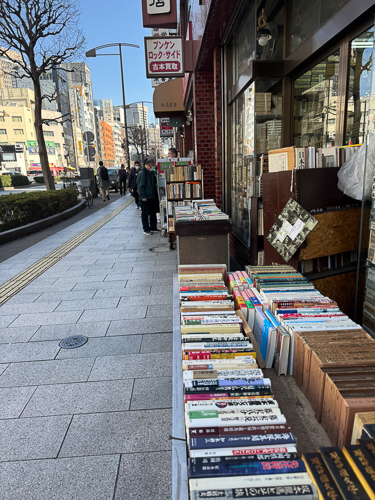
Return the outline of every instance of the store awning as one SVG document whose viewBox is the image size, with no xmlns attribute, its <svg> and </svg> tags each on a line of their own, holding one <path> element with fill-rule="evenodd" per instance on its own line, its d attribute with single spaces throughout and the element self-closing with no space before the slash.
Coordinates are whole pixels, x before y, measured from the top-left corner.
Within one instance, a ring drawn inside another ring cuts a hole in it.
<svg viewBox="0 0 375 500">
<path fill-rule="evenodd" d="M 174 79 L 163 83 L 156 87 L 153 96 L 153 110 L 156 118 L 161 118 L 182 117 L 185 110 L 183 100 L 183 78 L 176 78 Z"/>
<path fill-rule="evenodd" d="M 42 171 L 42 167 L 40 166 L 30 166 L 29 169 L 31 171 Z"/>
<path fill-rule="evenodd" d="M 63 171 L 64 169 L 63 167 L 59 167 L 55 166 L 50 168 L 52 169 L 50 170 Z"/>
</svg>

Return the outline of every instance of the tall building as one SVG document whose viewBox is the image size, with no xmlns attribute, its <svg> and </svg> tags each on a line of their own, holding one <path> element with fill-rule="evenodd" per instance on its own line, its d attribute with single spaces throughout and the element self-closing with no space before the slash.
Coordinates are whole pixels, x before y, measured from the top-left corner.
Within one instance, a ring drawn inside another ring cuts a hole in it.
<svg viewBox="0 0 375 500">
<path fill-rule="evenodd" d="M 113 110 L 112 101 L 111 99 L 94 99 L 94 107 L 95 107 L 100 110 L 103 111 L 104 120 L 108 123 L 109 122 L 113 122 L 114 120 L 114 114 Z"/>
<path fill-rule="evenodd" d="M 103 119 L 103 112 L 99 108 L 94 105 L 95 129 L 96 127 L 96 141 L 98 158 L 102 159 L 101 135 L 101 130 L 100 123 Z M 95 99 L 94 102 L 95 104 Z"/>
<path fill-rule="evenodd" d="M 13 145 L 22 147 L 24 154 L 24 164 L 21 168 L 21 173 L 25 174 L 29 171 L 41 169 L 39 153 L 39 148 L 34 123 L 34 106 L 35 100 L 33 91 L 26 88 L 19 89 L 14 88 L 12 89 L 0 89 L 0 139 L 0 144 Z M 64 136 L 61 112 L 56 111 L 42 110 L 42 118 L 50 122 L 43 125 L 44 136 L 46 144 L 49 163 L 52 172 L 56 175 L 60 174 L 63 170 L 67 170 L 69 166 L 66 156 L 64 145 Z"/>
<path fill-rule="evenodd" d="M 124 150 L 122 149 L 123 135 L 123 127 L 121 124 L 114 122 L 110 123 L 110 124 L 112 128 L 113 138 L 114 149 L 115 159 L 115 166 L 119 166 L 123 163 L 125 162 L 124 154 Z"/>
<path fill-rule="evenodd" d="M 147 147 L 147 153 L 158 158 L 162 157 L 163 141 L 160 135 L 160 128 L 159 124 L 150 124 L 150 126 L 148 129 L 147 140 L 148 142 Z"/>
<path fill-rule="evenodd" d="M 74 167 L 76 166 L 75 161 L 73 138 L 73 134 L 69 96 L 68 74 L 63 67 L 56 67 L 40 76 L 40 80 L 42 95 L 48 96 L 42 100 L 42 110 L 61 113 L 63 120 L 65 157 L 67 156 L 70 164 Z M 27 88 L 34 91 L 34 87 L 31 78 L 27 77 L 15 78 L 15 84 L 17 88 Z M 17 73 L 21 75 L 25 72 L 18 68 Z"/>
<path fill-rule="evenodd" d="M 80 118 L 80 132 L 77 127 L 76 134 L 81 133 L 82 137 L 86 132 L 92 132 L 96 138 L 96 131 L 95 124 L 93 94 L 90 70 L 84 62 L 75 62 L 71 63 L 66 63 L 62 65 L 67 71 L 69 88 L 77 88 L 80 94 L 80 98 L 70 102 L 73 116 L 78 124 L 78 115 Z M 79 144 L 79 140 L 77 136 L 74 141 Z M 85 151 L 85 145 L 82 145 L 83 151 Z M 96 148 L 96 142 L 92 145 Z M 89 159 L 85 158 L 87 164 Z"/>
<path fill-rule="evenodd" d="M 144 105 L 136 103 L 132 103 L 134 104 L 127 105 L 126 108 L 127 126 L 137 126 L 142 125 L 140 126 L 148 128 L 148 107 Z"/>
<path fill-rule="evenodd" d="M 7 88 L 12 88 L 17 87 L 16 82 L 12 74 L 12 70 L 15 64 L 3 55 L 0 59 L 0 89 Z M 8 55 L 14 59 L 14 60 L 18 60 L 22 63 L 22 57 L 20 53 L 12 50 L 8 50 Z M 3 49 L 3 47 L 0 48 Z"/>
<path fill-rule="evenodd" d="M 113 133 L 111 125 L 110 125 L 103 120 L 101 120 L 100 123 L 101 148 L 102 152 L 102 160 L 105 166 L 110 167 L 115 166 L 115 154 L 113 138 Z"/>
<path fill-rule="evenodd" d="M 122 105 L 118 105 L 120 106 L 113 106 L 113 121 L 118 122 L 116 123 L 124 124 L 125 119 L 124 114 L 124 110 Z"/>
</svg>

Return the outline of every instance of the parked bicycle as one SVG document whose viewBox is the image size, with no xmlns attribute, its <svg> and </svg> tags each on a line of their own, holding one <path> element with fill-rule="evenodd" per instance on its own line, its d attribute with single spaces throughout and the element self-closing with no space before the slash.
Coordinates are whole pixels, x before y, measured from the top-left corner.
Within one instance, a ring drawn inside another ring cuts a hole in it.
<svg viewBox="0 0 375 500">
<path fill-rule="evenodd" d="M 93 204 L 93 197 L 92 193 L 90 189 L 90 180 L 81 180 L 80 183 L 81 187 L 81 191 L 82 197 L 85 201 L 88 208 L 91 208 Z"/>
</svg>

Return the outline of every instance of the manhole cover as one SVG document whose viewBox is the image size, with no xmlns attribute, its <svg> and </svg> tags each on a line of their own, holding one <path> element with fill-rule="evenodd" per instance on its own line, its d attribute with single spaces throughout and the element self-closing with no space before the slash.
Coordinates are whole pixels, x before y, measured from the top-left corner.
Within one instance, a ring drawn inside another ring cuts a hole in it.
<svg viewBox="0 0 375 500">
<path fill-rule="evenodd" d="M 85 344 L 88 340 L 88 338 L 84 336 L 72 336 L 62 340 L 59 344 L 61 348 L 67 349 L 71 349 L 80 347 Z"/>
<path fill-rule="evenodd" d="M 150 252 L 173 252 L 173 248 L 170 248 L 169 245 L 165 245 L 167 246 L 160 247 L 150 248 Z"/>
</svg>

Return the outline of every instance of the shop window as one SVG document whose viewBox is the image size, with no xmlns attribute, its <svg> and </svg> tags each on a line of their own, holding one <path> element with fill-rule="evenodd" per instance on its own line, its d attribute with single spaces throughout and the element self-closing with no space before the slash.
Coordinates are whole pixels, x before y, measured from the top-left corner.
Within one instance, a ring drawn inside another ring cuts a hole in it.
<svg viewBox="0 0 375 500">
<path fill-rule="evenodd" d="M 294 52 L 305 40 L 309 38 L 315 33 L 336 13 L 350 0 L 292 0 L 292 14 L 291 27 L 290 52 Z"/>
<path fill-rule="evenodd" d="M 365 140 L 368 124 L 368 116 L 371 106 L 371 75 L 373 67 L 372 61 L 372 57 L 374 41 L 374 28 L 364 32 L 351 42 L 350 53 L 350 61 L 347 108 L 345 144 L 362 144 Z M 372 107 L 372 114 L 375 112 Z"/>
<path fill-rule="evenodd" d="M 232 74 L 233 82 L 236 82 L 249 65 L 251 60 L 255 59 L 256 41 L 256 25 L 255 2 L 250 2 L 247 10 L 241 21 L 236 29 L 229 46 L 232 52 Z"/>
<path fill-rule="evenodd" d="M 303 75 L 294 81 L 294 143 L 297 147 L 306 146 L 315 146 L 315 148 L 327 147 L 335 145 L 335 141 L 338 97 L 337 96 L 339 73 L 339 51 L 336 51 Z"/>
<path fill-rule="evenodd" d="M 266 79 L 255 81 L 246 91 L 239 95 L 233 104 L 231 123 L 231 174 L 232 204 L 231 208 L 232 230 L 249 246 L 251 227 L 250 221 L 251 203 L 251 197 L 260 197 L 260 185 L 261 161 L 262 155 L 267 154 L 269 149 L 277 149 L 281 147 L 282 100 L 282 83 L 280 79 Z"/>
<path fill-rule="evenodd" d="M 256 34 L 256 59 L 263 60 L 283 60 L 283 43 L 284 21 L 284 2 L 278 2 L 276 3 L 272 0 L 266 0 L 259 3 L 256 17 L 257 21 Z"/>
</svg>

